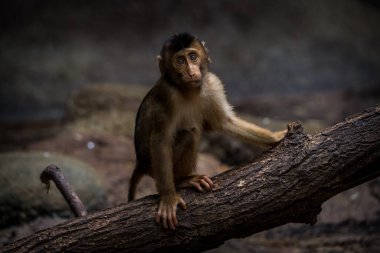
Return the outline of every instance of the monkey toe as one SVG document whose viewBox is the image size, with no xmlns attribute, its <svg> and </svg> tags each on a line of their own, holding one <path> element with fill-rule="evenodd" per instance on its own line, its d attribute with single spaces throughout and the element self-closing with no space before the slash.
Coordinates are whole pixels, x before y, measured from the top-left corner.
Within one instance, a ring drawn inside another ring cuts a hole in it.
<svg viewBox="0 0 380 253">
<path fill-rule="evenodd" d="M 211 190 L 211 187 L 206 180 L 202 179 L 201 178 L 200 183 L 207 191 Z"/>
<path fill-rule="evenodd" d="M 190 182 L 191 185 L 195 187 L 198 191 L 203 192 L 205 191 L 203 189 L 199 182 Z"/>
<path fill-rule="evenodd" d="M 210 187 L 211 188 L 215 187 L 214 186 L 214 185 L 211 179 L 207 176 L 203 176 L 203 180 L 205 180 L 208 184 Z"/>
<path fill-rule="evenodd" d="M 211 180 L 206 176 L 202 175 L 200 176 L 193 176 L 195 177 L 191 179 L 189 183 L 199 191 L 202 192 L 206 191 L 210 191 L 213 187 L 213 184 Z"/>
</svg>

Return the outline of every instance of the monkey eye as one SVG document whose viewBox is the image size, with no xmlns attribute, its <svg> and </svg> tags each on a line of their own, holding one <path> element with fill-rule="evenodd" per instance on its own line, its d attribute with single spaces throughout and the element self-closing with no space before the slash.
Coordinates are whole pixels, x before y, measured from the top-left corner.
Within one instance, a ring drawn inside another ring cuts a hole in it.
<svg viewBox="0 0 380 253">
<path fill-rule="evenodd" d="M 194 62 L 196 62 L 198 58 L 198 57 L 195 53 L 191 53 L 189 56 L 190 60 Z"/>
<path fill-rule="evenodd" d="M 178 65 L 182 65 L 186 62 L 185 61 L 184 57 L 178 57 L 176 61 Z"/>
</svg>

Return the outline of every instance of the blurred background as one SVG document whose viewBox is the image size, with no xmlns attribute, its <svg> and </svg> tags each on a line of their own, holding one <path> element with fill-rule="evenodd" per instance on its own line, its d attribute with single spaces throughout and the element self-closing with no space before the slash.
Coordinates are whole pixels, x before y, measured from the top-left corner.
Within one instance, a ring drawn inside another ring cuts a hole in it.
<svg viewBox="0 0 380 253">
<path fill-rule="evenodd" d="M 307 133 L 314 134 L 352 114 L 380 103 L 380 3 L 374 0 L 299 1 L 293 0 L 192 1 L 154 0 L 132 1 L 79 1 L 15 0 L 0 2 L 0 217 L 0 242 L 4 244 L 43 228 L 61 222 L 71 216 L 59 194 L 53 191 L 47 195 L 38 179 L 40 171 L 49 163 L 55 163 L 64 168 L 69 178 L 90 210 L 96 210 L 126 201 L 126 191 L 130 174 L 134 165 L 133 130 L 135 113 L 142 98 L 159 77 L 156 59 L 164 40 L 176 33 L 188 31 L 206 42 L 212 61 L 210 69 L 223 80 L 229 100 L 240 115 L 262 126 L 275 130 L 283 129 L 289 121 L 300 120 Z M 337 196 L 326 203 L 319 217 L 318 230 L 310 238 L 320 238 L 307 246 L 328 253 L 324 231 L 333 226 L 337 232 L 359 229 L 361 234 L 349 245 L 335 245 L 336 237 L 327 236 L 337 252 L 350 252 L 352 244 L 368 252 L 375 244 L 364 227 L 375 227 L 370 233 L 380 235 L 379 219 L 380 183 L 376 180 Z M 209 174 L 215 174 L 257 157 L 263 151 L 217 135 L 208 135 L 202 143 L 199 170 Z M 304 232 L 303 227 L 286 226 L 279 229 L 240 240 L 231 240 L 213 252 L 291 252 L 304 249 L 296 242 Z M 139 189 L 140 196 L 155 192 L 152 182 L 146 178 Z"/>
</svg>

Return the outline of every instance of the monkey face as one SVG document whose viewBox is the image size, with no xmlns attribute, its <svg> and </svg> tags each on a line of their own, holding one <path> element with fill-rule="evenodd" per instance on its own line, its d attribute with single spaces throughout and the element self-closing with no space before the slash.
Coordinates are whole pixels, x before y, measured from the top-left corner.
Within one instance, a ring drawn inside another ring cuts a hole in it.
<svg viewBox="0 0 380 253">
<path fill-rule="evenodd" d="M 210 61 L 207 50 L 202 42 L 192 35 L 187 33 L 184 33 L 172 36 L 170 39 L 165 42 L 160 54 L 157 59 L 158 59 L 159 66 L 162 77 L 166 79 L 171 84 L 184 91 L 199 88 L 202 84 L 202 79 L 208 71 L 208 65 Z"/>
<path fill-rule="evenodd" d="M 173 55 L 172 59 L 172 65 L 178 77 L 182 83 L 190 88 L 193 87 L 200 87 L 202 78 L 201 63 L 202 65 L 201 53 L 198 49 L 194 48 L 187 48 L 180 51 Z"/>
</svg>

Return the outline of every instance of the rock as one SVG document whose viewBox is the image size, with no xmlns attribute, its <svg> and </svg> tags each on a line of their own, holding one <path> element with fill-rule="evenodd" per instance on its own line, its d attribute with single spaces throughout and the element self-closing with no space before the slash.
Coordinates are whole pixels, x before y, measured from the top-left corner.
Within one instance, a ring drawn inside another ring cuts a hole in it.
<svg viewBox="0 0 380 253">
<path fill-rule="evenodd" d="M 0 154 L 0 228 L 6 227 L 11 225 L 29 221 L 40 216 L 53 216 L 68 217 L 73 216 L 67 204 L 53 182 L 47 195 L 45 185 L 40 182 L 40 174 L 45 167 L 50 164 L 55 164 L 61 168 L 66 178 L 79 196 L 89 212 L 100 209 L 106 206 L 106 196 L 100 178 L 92 167 L 78 160 L 59 154 L 44 152 L 10 152 Z"/>
</svg>

